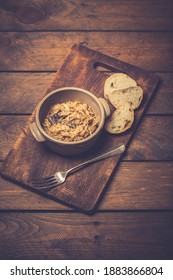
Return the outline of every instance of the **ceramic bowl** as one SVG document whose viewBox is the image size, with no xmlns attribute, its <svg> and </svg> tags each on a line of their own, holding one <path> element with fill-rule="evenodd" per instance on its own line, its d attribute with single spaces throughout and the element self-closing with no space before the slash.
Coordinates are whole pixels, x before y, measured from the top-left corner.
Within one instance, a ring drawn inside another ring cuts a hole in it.
<svg viewBox="0 0 173 280">
<path fill-rule="evenodd" d="M 65 88 L 60 88 L 53 91 L 46 95 L 41 101 L 38 105 L 36 109 L 35 122 L 31 123 L 30 128 L 33 135 L 38 142 L 45 142 L 46 145 L 54 151 L 60 154 L 65 155 L 73 155 L 77 154 L 82 153 L 90 149 L 97 141 L 104 126 L 105 120 L 110 114 L 110 110 L 106 100 L 102 98 L 98 98 L 90 92 L 80 88 L 70 87 L 63 87 Z M 56 104 L 65 102 L 70 101 L 74 101 L 78 100 L 79 102 L 88 104 L 92 109 L 99 119 L 99 125 L 95 132 L 88 137 L 80 141 L 72 142 L 65 142 L 57 140 L 49 136 L 44 130 L 41 124 L 47 115 L 51 107 Z"/>
</svg>

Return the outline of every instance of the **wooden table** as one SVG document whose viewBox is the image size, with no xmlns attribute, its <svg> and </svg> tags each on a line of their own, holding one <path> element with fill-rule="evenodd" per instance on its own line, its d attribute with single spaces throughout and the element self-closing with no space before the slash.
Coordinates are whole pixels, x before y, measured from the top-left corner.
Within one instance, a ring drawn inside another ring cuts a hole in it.
<svg viewBox="0 0 173 280">
<path fill-rule="evenodd" d="M 42 98 L 58 67 L 62 62 L 69 48 L 76 43 L 81 43 L 93 49 L 156 73 L 160 78 L 160 84 L 150 105 L 128 149 L 127 155 L 120 164 L 116 173 L 110 181 L 110 185 L 96 212 L 91 215 L 86 215 L 34 193 L 4 179 L 0 178 L 0 259 L 173 259 L 173 253 L 173 81 L 173 19 L 172 15 L 173 7 L 172 1 L 167 0 L 119 1 L 103 1 L 95 0 L 91 1 L 35 0 L 3 0 L 0 5 L 0 29 L 1 33 L 0 46 L 1 55 L 0 64 L 1 89 L 0 114 L 1 123 L 0 134 L 1 144 L 0 159 L 2 164 L 24 125 L 37 104 Z"/>
</svg>

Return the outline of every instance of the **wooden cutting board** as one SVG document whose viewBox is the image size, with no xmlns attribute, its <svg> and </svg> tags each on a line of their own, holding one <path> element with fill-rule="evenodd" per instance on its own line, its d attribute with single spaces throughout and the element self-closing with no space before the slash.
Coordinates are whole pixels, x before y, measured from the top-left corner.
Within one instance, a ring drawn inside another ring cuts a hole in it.
<svg viewBox="0 0 173 280">
<path fill-rule="evenodd" d="M 143 88 L 144 92 L 144 98 L 141 106 L 135 112 L 135 121 L 131 129 L 120 135 L 111 135 L 104 131 L 99 139 L 98 143 L 94 146 L 92 150 L 82 155 L 73 157 L 64 157 L 54 153 L 45 146 L 44 143 L 38 143 L 33 137 L 28 126 L 35 119 L 35 113 L 34 111 L 27 124 L 23 129 L 12 149 L 8 155 L 1 169 L 1 174 L 7 178 L 43 195 L 76 208 L 86 211 L 93 211 L 97 206 L 108 185 L 108 182 L 120 159 L 120 155 L 96 163 L 85 168 L 69 176 L 65 183 L 47 192 L 43 191 L 36 191 L 30 183 L 30 180 L 37 177 L 48 176 L 57 171 L 65 171 L 71 167 L 114 147 L 119 143 L 123 143 L 127 146 L 133 134 L 139 123 L 141 117 L 145 109 L 151 98 L 159 79 L 153 74 L 142 69 L 136 67 L 80 45 L 74 45 L 66 57 L 62 65 L 57 72 L 46 93 L 60 87 L 72 86 L 83 88 L 90 91 L 98 97 L 103 97 L 103 90 L 105 81 L 109 75 L 97 70 L 102 67 L 115 72 L 124 72 L 136 80 L 137 84 Z"/>
</svg>

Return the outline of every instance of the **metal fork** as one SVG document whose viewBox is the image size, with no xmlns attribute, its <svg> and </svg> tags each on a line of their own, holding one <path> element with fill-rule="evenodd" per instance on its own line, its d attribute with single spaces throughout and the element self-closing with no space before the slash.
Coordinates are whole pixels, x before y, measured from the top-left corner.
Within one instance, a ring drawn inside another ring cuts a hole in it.
<svg viewBox="0 0 173 280">
<path fill-rule="evenodd" d="M 82 163 L 69 169 L 69 170 L 61 172 L 60 171 L 53 174 L 53 175 L 32 180 L 31 182 L 34 187 L 38 189 L 43 189 L 47 190 L 55 187 L 65 182 L 66 178 L 69 174 L 73 173 L 92 163 L 117 155 L 123 153 L 125 150 L 125 146 L 124 144 L 120 144 L 114 149 L 98 156 Z"/>
</svg>

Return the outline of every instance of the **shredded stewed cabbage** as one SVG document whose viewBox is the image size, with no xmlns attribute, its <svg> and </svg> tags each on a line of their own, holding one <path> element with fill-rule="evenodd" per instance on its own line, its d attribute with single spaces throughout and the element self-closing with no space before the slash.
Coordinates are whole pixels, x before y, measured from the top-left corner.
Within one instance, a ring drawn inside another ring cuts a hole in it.
<svg viewBox="0 0 173 280">
<path fill-rule="evenodd" d="M 95 132 L 99 125 L 99 119 L 95 114 L 90 106 L 84 103 L 80 103 L 79 101 L 67 101 L 69 102 L 55 104 L 50 110 L 47 115 L 42 124 L 43 128 L 48 135 L 57 140 L 68 142 L 80 141 L 88 137 Z"/>
</svg>

